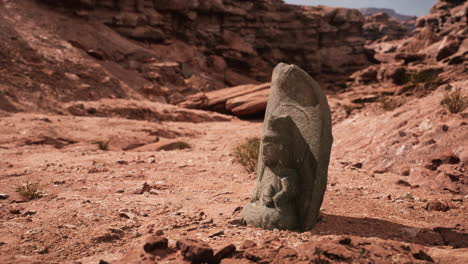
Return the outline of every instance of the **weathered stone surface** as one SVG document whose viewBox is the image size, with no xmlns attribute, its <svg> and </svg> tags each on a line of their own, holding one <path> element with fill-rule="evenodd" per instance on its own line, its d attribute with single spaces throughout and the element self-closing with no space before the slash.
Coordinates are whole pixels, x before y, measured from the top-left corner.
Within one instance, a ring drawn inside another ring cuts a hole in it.
<svg viewBox="0 0 468 264">
<path fill-rule="evenodd" d="M 268 229 L 278 228 L 304 231 L 312 228 L 316 223 L 326 187 L 329 160 L 332 142 L 331 125 L 331 115 L 327 100 L 317 83 L 306 73 L 298 67 L 281 63 L 275 68 L 265 119 L 259 161 L 256 186 L 250 203 L 243 208 L 242 215 L 243 219 L 249 224 Z"/>
<path fill-rule="evenodd" d="M 385 40 L 395 40 L 404 38 L 410 30 L 404 24 L 390 17 L 387 13 L 383 12 L 379 12 L 366 17 L 366 22 L 363 27 L 364 31 L 364 35 L 368 41 L 374 41 L 385 38 Z"/>
</svg>

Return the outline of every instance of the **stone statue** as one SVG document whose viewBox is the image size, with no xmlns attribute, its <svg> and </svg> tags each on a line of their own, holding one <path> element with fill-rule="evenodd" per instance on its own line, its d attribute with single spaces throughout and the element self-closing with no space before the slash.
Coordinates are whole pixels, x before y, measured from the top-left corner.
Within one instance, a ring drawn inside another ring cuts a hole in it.
<svg viewBox="0 0 468 264">
<path fill-rule="evenodd" d="M 254 226 L 269 229 L 277 228 L 281 229 L 305 231 L 309 230 L 316 224 L 327 183 L 327 176 L 332 142 L 331 115 L 327 100 L 317 83 L 305 72 L 295 65 L 289 65 L 281 63 L 274 69 L 271 88 L 265 118 L 259 158 L 256 185 L 250 203 L 243 208 L 242 216 L 245 222 Z"/>
</svg>

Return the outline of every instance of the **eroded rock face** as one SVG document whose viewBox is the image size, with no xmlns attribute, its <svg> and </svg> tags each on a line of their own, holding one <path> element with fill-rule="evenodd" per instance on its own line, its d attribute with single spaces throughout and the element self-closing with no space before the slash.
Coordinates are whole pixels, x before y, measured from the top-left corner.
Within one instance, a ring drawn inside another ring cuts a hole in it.
<svg viewBox="0 0 468 264">
<path fill-rule="evenodd" d="M 332 142 L 331 125 L 331 115 L 327 100 L 317 83 L 306 73 L 295 65 L 279 64 L 273 72 L 273 79 L 265 118 L 256 185 L 251 201 L 242 211 L 243 219 L 249 224 L 263 228 L 270 229 L 274 228 L 305 231 L 311 229 L 316 223 L 326 187 L 329 160 Z"/>
<path fill-rule="evenodd" d="M 267 0 L 247 2 L 238 0 L 175 1 L 127 0 L 89 0 L 59 1 L 41 0 L 49 4 L 61 5 L 74 10 L 87 10 L 86 17 L 96 19 L 109 26 L 125 37 L 146 42 L 166 45 L 178 39 L 189 45 L 197 47 L 197 53 L 204 56 L 183 63 L 193 68 L 207 71 L 231 86 L 268 80 L 272 68 L 281 61 L 297 64 L 310 74 L 315 75 L 323 87 L 337 90 L 344 85 L 347 75 L 370 64 L 371 53 L 363 47 L 365 40 L 362 36 L 362 27 L 365 19 L 358 10 L 326 7 L 304 7 L 288 5 L 279 0 Z"/>
<path fill-rule="evenodd" d="M 399 21 L 391 17 L 385 12 L 379 12 L 366 17 L 366 22 L 364 26 L 364 35 L 368 41 L 384 40 L 384 41 L 401 39 L 407 36 L 411 29 Z"/>
</svg>

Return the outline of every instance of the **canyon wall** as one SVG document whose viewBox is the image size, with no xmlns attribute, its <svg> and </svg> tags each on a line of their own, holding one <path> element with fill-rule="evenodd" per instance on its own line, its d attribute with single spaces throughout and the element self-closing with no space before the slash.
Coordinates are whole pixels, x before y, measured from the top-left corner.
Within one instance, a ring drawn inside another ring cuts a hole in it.
<svg viewBox="0 0 468 264">
<path fill-rule="evenodd" d="M 279 0 L 244 1 L 236 0 L 183 1 L 145 0 L 90 0 L 58 1 L 42 0 L 46 4 L 64 7 L 87 20 L 98 21 L 110 27 L 123 36 L 143 43 L 158 54 L 161 60 L 175 60 L 182 65 L 185 77 L 197 72 L 203 72 L 221 81 L 220 85 L 232 86 L 241 84 L 268 81 L 274 66 L 280 62 L 297 64 L 317 79 L 329 90 L 338 90 L 343 88 L 349 74 L 370 64 L 372 53 L 364 48 L 365 40 L 362 35 L 364 19 L 358 10 L 326 7 L 305 7 L 288 5 Z M 187 45 L 194 50 L 192 56 L 172 58 L 168 54 L 183 53 Z M 136 65 L 137 71 L 144 72 L 140 65 Z M 178 50 L 177 45 L 178 41 L 183 43 Z M 171 52 L 166 52 L 168 46 L 171 46 Z"/>
</svg>

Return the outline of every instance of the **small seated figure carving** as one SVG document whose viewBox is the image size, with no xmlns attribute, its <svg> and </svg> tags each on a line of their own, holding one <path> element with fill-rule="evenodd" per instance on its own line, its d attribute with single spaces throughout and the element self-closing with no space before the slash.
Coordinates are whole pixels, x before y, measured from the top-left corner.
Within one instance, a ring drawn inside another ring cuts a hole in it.
<svg viewBox="0 0 468 264">
<path fill-rule="evenodd" d="M 257 206 L 264 207 L 267 213 L 265 221 L 271 222 L 276 227 L 281 227 L 285 229 L 294 229 L 297 224 L 297 219 L 296 197 L 298 190 L 299 178 L 295 166 L 296 161 L 294 158 L 291 139 L 291 126 L 294 125 L 292 119 L 286 116 L 281 116 L 270 120 L 267 130 L 262 139 L 262 147 L 261 156 L 265 165 L 262 175 L 262 184 L 258 185 L 251 202 Z"/>
</svg>

